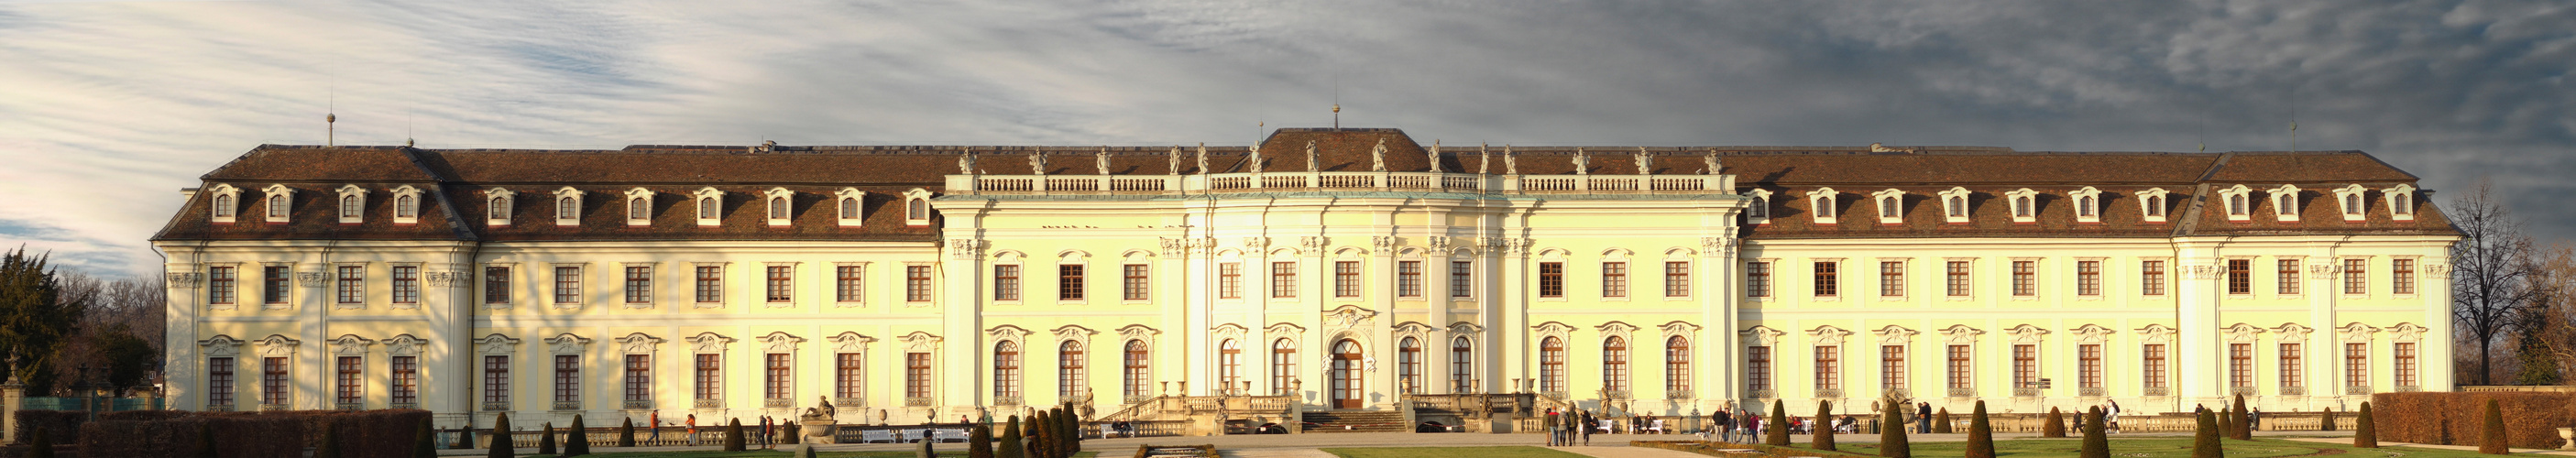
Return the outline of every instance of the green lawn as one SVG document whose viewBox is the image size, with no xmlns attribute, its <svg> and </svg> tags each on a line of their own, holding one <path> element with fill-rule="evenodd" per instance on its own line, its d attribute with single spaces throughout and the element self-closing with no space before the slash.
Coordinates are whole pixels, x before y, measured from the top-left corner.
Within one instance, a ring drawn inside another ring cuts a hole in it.
<svg viewBox="0 0 2576 458">
<path fill-rule="evenodd" d="M 703 451 L 663 452 L 594 453 L 583 457 L 618 458 L 733 458 L 741 457 L 780 458 L 792 456 L 789 447 L 776 450 L 755 450 L 743 452 Z M 871 451 L 869 452 L 818 452 L 816 456 L 831 458 L 912 458 L 915 454 L 911 452 Z M 937 453 L 938 458 L 964 458 L 967 454 L 963 451 L 942 451 Z M 1074 458 L 1095 458 L 1098 452 L 1087 451 L 1077 453 Z M 522 458 L 555 458 L 557 455 L 526 455 Z"/>
<path fill-rule="evenodd" d="M 1530 446 L 1485 446 L 1481 447 L 1393 447 L 1371 448 L 1323 448 L 1319 450 L 1344 458 L 1564 458 L 1589 458 L 1583 455 Z"/>
<path fill-rule="evenodd" d="M 2484 456 L 2471 451 L 2401 448 L 2362 449 L 2350 447 L 2348 443 L 2338 444 L 2292 441 L 2276 439 L 2259 439 L 2254 441 L 2222 440 L 2227 456 L 2231 458 L 2286 457 L 2319 454 L 2338 454 L 2337 458 L 2410 457 L 2467 457 Z M 2112 456 L 2122 458 L 2189 458 L 2193 440 L 2186 438 L 2156 438 L 2114 439 L 2109 442 Z M 1998 457 L 2044 457 L 2077 456 L 2081 445 L 2079 439 L 2016 439 L 1996 442 Z M 1910 445 L 1914 455 L 1921 457 L 1964 457 L 1965 442 L 1918 442 Z M 1838 447 L 1841 451 L 1875 456 L 1878 450 L 1875 444 L 1843 444 Z"/>
</svg>

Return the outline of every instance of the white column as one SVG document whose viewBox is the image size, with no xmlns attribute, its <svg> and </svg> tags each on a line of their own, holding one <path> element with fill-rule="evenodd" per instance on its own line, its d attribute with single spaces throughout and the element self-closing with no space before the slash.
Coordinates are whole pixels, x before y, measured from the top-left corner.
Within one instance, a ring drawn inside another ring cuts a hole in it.
<svg viewBox="0 0 2576 458">
<path fill-rule="evenodd" d="M 2225 262 L 2214 242 L 2182 241 L 2177 243 L 2176 262 L 2183 270 L 2176 283 L 2176 305 L 2179 319 L 2175 338 L 2180 350 L 2173 355 L 2178 404 L 2186 411 L 2193 404 L 2215 406 L 2226 398 L 2226 357 L 2219 329 L 2218 304 L 2226 297 Z"/>
</svg>

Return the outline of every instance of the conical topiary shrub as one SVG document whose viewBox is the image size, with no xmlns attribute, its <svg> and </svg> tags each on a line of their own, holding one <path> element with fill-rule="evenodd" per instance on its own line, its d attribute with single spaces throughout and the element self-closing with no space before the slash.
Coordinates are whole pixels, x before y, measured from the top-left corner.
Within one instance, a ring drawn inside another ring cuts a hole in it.
<svg viewBox="0 0 2576 458">
<path fill-rule="evenodd" d="M 320 422 L 318 443 L 311 458 L 341 458 L 342 454 L 335 428 L 329 421 Z"/>
<path fill-rule="evenodd" d="M 2356 422 L 2354 441 L 2354 446 L 2358 448 L 2377 448 L 2378 446 L 2371 404 L 2367 402 L 2363 402 L 2360 407 Z"/>
<path fill-rule="evenodd" d="M 198 421 L 200 439 L 197 444 L 197 448 L 192 455 L 193 458 L 218 458 L 214 434 L 209 421 Z"/>
<path fill-rule="evenodd" d="M 1934 417 L 1934 425 L 1933 432 L 1941 434 L 1951 434 L 1956 432 L 1949 412 L 1944 407 L 1939 409 Z"/>
<path fill-rule="evenodd" d="M 515 458 L 516 454 L 509 423 L 506 413 L 499 413 L 496 417 L 489 440 L 487 458 Z"/>
<path fill-rule="evenodd" d="M 538 447 L 537 454 L 544 455 L 553 455 L 558 454 L 557 442 L 555 438 L 556 431 L 549 422 L 543 424 L 542 432 Z"/>
<path fill-rule="evenodd" d="M 1819 405 L 1811 439 L 1811 448 L 1826 451 L 1838 451 L 1833 429 L 1830 425 L 1831 411 L 1830 401 L 1819 401 Z"/>
<path fill-rule="evenodd" d="M 24 456 L 28 458 L 54 458 L 55 456 L 52 444 L 49 438 L 48 428 L 37 427 L 32 429 L 31 439 L 28 445 L 28 449 Z"/>
<path fill-rule="evenodd" d="M 1880 457 L 1911 458 L 1910 444 L 1907 438 L 1905 425 L 1901 407 L 1887 409 L 1883 414 L 1883 423 L 1879 453 Z M 1892 406 L 1899 405 L 1893 397 L 1885 400 L 1882 404 Z"/>
<path fill-rule="evenodd" d="M 586 427 L 583 415 L 577 413 L 570 427 L 566 432 L 566 437 L 562 457 L 572 457 L 583 456 L 591 453 Z"/>
<path fill-rule="evenodd" d="M 2091 407 L 2083 414 L 2082 441 L 2079 458 L 2110 458 L 2107 440 L 2104 430 L 2104 413 L 2100 407 Z"/>
<path fill-rule="evenodd" d="M 1035 412 L 1023 429 L 1026 434 L 1025 452 L 1029 458 L 1054 458 L 1052 423 L 1052 412 L 1044 410 Z"/>
<path fill-rule="evenodd" d="M 1768 430 L 1765 437 L 1765 444 L 1773 446 L 1786 446 L 1790 444 L 1787 419 L 1783 402 L 1776 399 L 1770 410 L 1770 417 L 1764 426 Z M 1587 429 L 1591 425 L 1585 425 Z"/>
<path fill-rule="evenodd" d="M 2253 428 L 2251 414 L 2244 403 L 2243 394 L 2236 394 L 2230 411 L 2235 415 L 2230 418 L 2232 429 L 2229 433 L 2230 437 L 2237 440 L 2251 440 L 2251 432 Z"/>
<path fill-rule="evenodd" d="M 781 426 L 782 436 L 779 443 L 786 445 L 797 445 L 802 443 L 802 437 L 801 430 L 802 426 L 800 422 L 786 421 Z"/>
<path fill-rule="evenodd" d="M 1084 440 L 1081 429 L 1082 415 L 1069 404 L 1065 408 L 1065 415 L 1063 419 L 1065 443 L 1066 447 L 1059 456 L 1070 457 L 1083 450 L 1082 444 Z"/>
<path fill-rule="evenodd" d="M 2216 413 L 2216 420 L 2219 431 L 2222 438 L 2232 438 L 2234 433 L 2234 423 L 2235 417 L 2231 410 L 2221 410 Z"/>
<path fill-rule="evenodd" d="M 618 435 L 619 435 L 618 447 L 632 447 L 636 446 L 635 432 L 633 422 L 631 417 L 624 420 L 619 429 Z"/>
<path fill-rule="evenodd" d="M 1968 442 L 1965 449 L 1965 458 L 1996 458 L 1996 452 L 1993 441 L 1992 431 L 1984 401 L 1980 400 L 1974 405 L 1968 436 Z"/>
<path fill-rule="evenodd" d="M 2063 416 L 2058 408 L 2052 407 L 2046 415 L 2042 429 L 2042 437 L 2057 438 L 2062 438 L 2067 437 L 2067 433 Z"/>
<path fill-rule="evenodd" d="M 2197 423 L 2194 437 L 2192 458 L 2223 458 L 2223 451 L 2220 441 L 2219 427 L 2215 414 L 2205 408 L 2201 408 L 2196 411 Z"/>
<path fill-rule="evenodd" d="M 1024 438 L 1021 429 L 1020 416 L 1012 415 L 1007 418 L 1003 434 L 996 448 L 996 458 L 1026 458 L 1023 442 Z"/>
<path fill-rule="evenodd" d="M 424 418 L 417 431 L 413 458 L 437 458 L 437 451 L 435 445 L 435 434 L 431 419 Z"/>
<path fill-rule="evenodd" d="M 990 428 L 978 425 L 973 427 L 968 438 L 968 458 L 995 458 L 994 450 L 991 443 L 993 438 Z"/>
<path fill-rule="evenodd" d="M 2480 432 L 2479 451 L 2483 454 L 2511 454 L 2506 434 L 2505 427 L 2498 400 L 2489 399 L 2483 409 L 2483 424 Z"/>
<path fill-rule="evenodd" d="M 725 429 L 726 436 L 723 447 L 723 451 L 734 452 L 747 451 L 746 438 L 739 419 L 729 419 Z"/>
<path fill-rule="evenodd" d="M 2320 425 L 2321 431 L 2336 431 L 2337 412 L 2331 407 L 2327 407 L 2322 410 L 2321 422 Z"/>
</svg>

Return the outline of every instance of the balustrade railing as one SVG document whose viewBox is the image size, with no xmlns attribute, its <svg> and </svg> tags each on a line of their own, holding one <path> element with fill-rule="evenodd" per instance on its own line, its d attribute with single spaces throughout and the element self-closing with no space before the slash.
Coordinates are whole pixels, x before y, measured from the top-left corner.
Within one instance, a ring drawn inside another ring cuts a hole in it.
<svg viewBox="0 0 2576 458">
<path fill-rule="evenodd" d="M 1239 173 L 1200 175 L 949 175 L 949 191 L 958 193 L 1019 194 L 1075 193 L 1146 194 L 1225 192 L 1426 190 L 1446 192 L 1489 193 L 1669 193 L 1681 194 L 1732 193 L 1733 175 L 1507 175 L 1423 172 L 1270 172 L 1261 174 Z"/>
</svg>

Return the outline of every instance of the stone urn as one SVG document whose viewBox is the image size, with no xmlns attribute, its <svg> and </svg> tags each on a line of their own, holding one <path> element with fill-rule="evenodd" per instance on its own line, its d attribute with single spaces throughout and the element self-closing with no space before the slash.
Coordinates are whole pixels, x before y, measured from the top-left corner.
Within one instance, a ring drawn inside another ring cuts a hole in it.
<svg viewBox="0 0 2576 458">
<path fill-rule="evenodd" d="M 2568 451 L 2576 451 L 2576 427 L 2562 427 L 2556 428 L 2559 436 L 2566 442 L 2557 450 Z"/>
<path fill-rule="evenodd" d="M 808 416 L 800 420 L 801 430 L 804 437 L 802 442 L 820 444 L 834 444 L 837 437 L 837 425 L 835 420 L 829 417 Z"/>
</svg>

